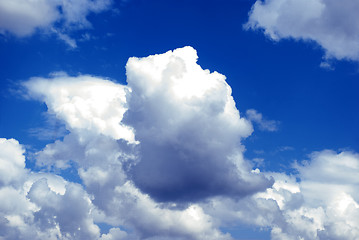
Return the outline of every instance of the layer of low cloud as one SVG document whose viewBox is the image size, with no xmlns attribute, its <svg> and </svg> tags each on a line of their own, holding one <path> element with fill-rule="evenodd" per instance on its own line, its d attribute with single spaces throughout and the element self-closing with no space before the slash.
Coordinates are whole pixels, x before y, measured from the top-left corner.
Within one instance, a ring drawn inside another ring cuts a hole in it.
<svg viewBox="0 0 359 240">
<path fill-rule="evenodd" d="M 344 59 L 349 60 L 359 61 L 359 2 L 355 0 L 344 0 L 340 1 L 332 0 L 308 0 L 304 1 L 284 0 L 257 0 L 253 6 L 249 14 L 249 20 L 245 26 L 249 29 L 262 29 L 267 36 L 275 41 L 289 38 L 317 43 L 325 50 L 325 59 L 329 59 L 334 58 L 340 60 Z M 328 68 L 328 63 L 323 63 L 322 66 Z"/>
<path fill-rule="evenodd" d="M 0 238 L 9 239 L 146 239 L 187 239 L 191 240 L 214 239 L 232 240 L 230 234 L 219 231 L 223 227 L 250 224 L 271 230 L 272 239 L 354 239 L 358 236 L 359 196 L 355 190 L 359 183 L 356 177 L 359 173 L 359 155 L 351 152 L 338 153 L 327 150 L 311 154 L 308 161 L 293 164 L 298 174 L 290 175 L 253 169 L 250 161 L 245 160 L 241 140 L 253 132 L 251 121 L 240 115 L 223 75 L 203 69 L 197 64 L 197 54 L 193 48 L 187 47 L 144 58 L 131 58 L 127 65 L 127 86 L 103 78 L 85 75 L 74 77 L 61 73 L 54 74 L 48 78 L 35 77 L 24 83 L 27 93 L 26 97 L 45 102 L 48 108 L 48 114 L 62 122 L 68 131 L 64 138 L 49 144 L 35 155 L 38 172 L 25 168 L 24 147 L 14 139 L 0 139 Z M 71 168 L 78 174 L 81 184 L 66 180 L 54 173 Z M 101 232 L 100 224 L 107 224 L 111 229 L 107 232 Z"/>
<path fill-rule="evenodd" d="M 13 34 L 18 37 L 24 37 L 32 35 L 37 31 L 41 31 L 49 33 L 55 33 L 58 37 L 60 39 L 64 41 L 71 47 L 76 47 L 76 41 L 68 36 L 69 31 L 79 29 L 90 28 L 92 24 L 88 21 L 87 16 L 92 13 L 98 13 L 108 9 L 111 4 L 111 0 L 38 0 L 34 1 L 28 0 L 14 0 L 10 1 L 4 0 L 0 0 L 0 33 L 4 34 L 9 33 Z"/>
</svg>

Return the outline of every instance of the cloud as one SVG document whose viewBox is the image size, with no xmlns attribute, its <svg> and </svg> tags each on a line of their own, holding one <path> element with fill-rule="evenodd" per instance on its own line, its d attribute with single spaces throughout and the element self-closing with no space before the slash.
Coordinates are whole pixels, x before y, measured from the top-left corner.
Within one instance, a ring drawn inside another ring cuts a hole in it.
<svg viewBox="0 0 359 240">
<path fill-rule="evenodd" d="M 270 120 L 265 120 L 262 115 L 262 114 L 253 109 L 250 109 L 246 111 L 246 113 L 247 119 L 257 124 L 258 124 L 260 130 L 265 131 L 271 131 L 269 132 L 277 131 L 278 129 L 279 122 L 278 121 Z"/>
<path fill-rule="evenodd" d="M 243 149 L 239 141 L 252 133 L 251 123 L 240 116 L 223 75 L 203 70 L 197 63 L 197 54 L 193 48 L 187 47 L 158 55 L 140 59 L 131 57 L 127 65 L 128 86 L 124 86 L 99 77 L 83 75 L 72 77 L 63 74 L 54 74 L 49 78 L 32 78 L 23 84 L 27 92 L 27 97 L 45 102 L 49 113 L 64 122 L 69 133 L 62 139 L 48 145 L 36 154 L 36 164 L 44 171 L 58 171 L 75 166 L 82 183 L 86 186 L 86 193 L 93 197 L 89 206 L 95 206 L 97 210 L 93 218 L 93 222 L 104 222 L 114 227 L 108 232 L 102 235 L 103 239 L 110 239 L 119 236 L 130 239 L 232 239 L 229 235 L 218 230 L 219 224 L 204 212 L 199 202 L 204 199 L 212 196 L 225 195 L 238 198 L 264 190 L 272 183 L 259 173 L 252 172 L 250 162 L 245 160 L 242 155 Z M 123 226 L 131 231 L 124 233 Z"/>
<path fill-rule="evenodd" d="M 66 75 L 55 75 L 51 79 L 37 78 L 33 78 L 29 81 L 23 84 L 27 89 L 30 97 L 46 102 L 49 109 L 50 113 L 54 115 L 65 122 L 69 131 L 73 131 L 76 129 L 86 130 L 88 132 L 92 131 L 97 134 L 102 134 L 117 139 L 123 139 L 131 143 L 135 143 L 134 134 L 131 128 L 120 123 L 126 110 L 126 87 L 122 85 L 113 83 L 111 81 L 89 76 L 70 77 Z"/>
<path fill-rule="evenodd" d="M 27 97 L 45 102 L 49 113 L 64 123 L 68 133 L 63 139 L 50 143 L 35 155 L 40 172 L 25 168 L 24 148 L 15 139 L 0 139 L 0 238 L 9 239 L 135 239 L 187 239 L 191 240 L 212 239 L 228 240 L 233 238 L 228 234 L 221 231 L 222 227 L 250 224 L 270 230 L 273 239 L 354 239 L 358 236 L 359 196 L 356 190 L 358 185 L 359 154 L 350 152 L 337 153 L 329 150 L 312 153 L 309 160 L 294 164 L 297 173 L 291 175 L 273 172 L 261 172 L 258 168 L 254 170 L 250 162 L 244 158 L 241 140 L 253 133 L 250 121 L 240 116 L 223 75 L 203 69 L 197 64 L 197 52 L 192 48 L 186 47 L 145 58 L 131 58 L 126 67 L 128 85 L 124 86 L 104 78 L 85 75 L 71 77 L 65 74 L 55 74 L 48 78 L 32 78 L 23 84 L 27 92 Z M 81 184 L 66 180 L 55 174 L 72 167 Z M 100 224 L 108 224 L 109 232 L 100 232 Z"/>
<path fill-rule="evenodd" d="M 0 33 L 4 34 L 9 33 L 13 34 L 18 37 L 24 37 L 29 36 L 40 30 L 46 32 L 53 32 L 62 40 L 66 42 L 70 47 L 75 48 L 76 46 L 76 41 L 68 36 L 68 32 L 78 29 L 91 28 L 91 23 L 87 20 L 87 16 L 91 13 L 98 13 L 108 9 L 111 4 L 111 0 L 57 0 L 53 1 L 47 0 L 38 0 L 34 1 L 28 0 L 14 0 L 12 1 L 0 0 Z"/>
<path fill-rule="evenodd" d="M 23 147 L 15 139 L 7 139 L 1 138 L 0 141 L 1 156 L 0 156 L 2 176 L 1 180 L 0 191 L 1 206 L 0 207 L 0 239 L 71 239 L 75 238 L 82 239 L 98 239 L 100 234 L 98 226 L 94 224 L 91 212 L 95 208 L 92 204 L 89 196 L 80 185 L 67 182 L 60 177 L 52 174 L 36 173 L 25 168 L 25 160 Z"/>
<path fill-rule="evenodd" d="M 13 139 L 7 140 L 1 137 L 0 142 L 0 186 L 7 186 L 15 184 L 19 181 L 21 181 L 21 176 L 27 173 L 24 169 L 25 165 L 25 159 L 23 155 L 24 150 L 18 143 L 16 140 Z"/>
<path fill-rule="evenodd" d="M 313 41 L 320 45 L 325 50 L 325 59 L 352 60 L 359 61 L 359 18 L 357 13 L 359 10 L 359 3 L 355 0 L 344 0 L 339 2 L 335 0 L 308 0 L 304 1 L 282 0 L 264 0 L 266 1 L 257 0 L 253 6 L 249 14 L 249 19 L 245 26 L 248 29 L 263 29 L 265 34 L 270 38 L 276 41 L 282 39 L 286 39 L 291 38 L 296 40 Z M 323 67 L 327 67 L 327 64 L 323 64 Z"/>
<path fill-rule="evenodd" d="M 297 165 L 298 175 L 291 176 L 283 173 L 264 173 L 276 179 L 274 185 L 265 192 L 236 201 L 229 199 L 213 199 L 211 204 L 203 208 L 211 215 L 220 218 L 225 222 L 231 223 L 240 220 L 248 224 L 252 224 L 262 227 L 271 229 L 271 239 L 356 239 L 359 234 L 359 225 L 357 220 L 359 215 L 359 196 L 357 192 L 358 180 L 355 176 L 359 174 L 359 154 L 348 152 L 338 153 L 327 150 L 319 152 L 312 153 L 310 160 Z"/>
<path fill-rule="evenodd" d="M 189 46 L 159 55 L 155 55 L 144 58 L 130 58 L 126 66 L 128 86 L 133 90 L 128 97 L 129 108 L 124 121 L 136 130 L 136 138 L 140 143 L 140 161 L 132 169 L 133 180 L 140 189 L 160 201 L 191 201 L 215 195 L 224 195 L 243 196 L 268 187 L 271 183 L 259 175 L 250 173 L 251 168 L 247 162 L 243 160 L 242 151 L 240 140 L 250 135 L 252 131 L 252 127 L 249 121 L 240 117 L 231 93 L 231 89 L 225 81 L 225 76 L 218 73 L 202 69 L 197 63 L 197 52 Z"/>
</svg>

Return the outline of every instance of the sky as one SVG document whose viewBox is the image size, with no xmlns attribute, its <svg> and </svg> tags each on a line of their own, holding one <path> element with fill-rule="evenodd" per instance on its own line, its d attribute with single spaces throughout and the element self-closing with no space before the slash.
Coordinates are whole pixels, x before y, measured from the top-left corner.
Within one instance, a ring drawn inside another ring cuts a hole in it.
<svg viewBox="0 0 359 240">
<path fill-rule="evenodd" d="M 16 239 L 143 240 L 267 240 L 359 239 L 359 106 L 359 2 L 355 0 L 180 0 L 0 0 L 0 239 L 9 240 Z"/>
</svg>

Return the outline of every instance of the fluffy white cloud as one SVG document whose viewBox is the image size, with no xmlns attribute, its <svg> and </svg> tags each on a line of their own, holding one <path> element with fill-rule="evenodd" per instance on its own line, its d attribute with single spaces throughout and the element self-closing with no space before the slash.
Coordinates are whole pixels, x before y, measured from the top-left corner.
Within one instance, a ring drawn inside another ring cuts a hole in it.
<svg viewBox="0 0 359 240">
<path fill-rule="evenodd" d="M 223 195 L 243 196 L 265 188 L 271 184 L 259 174 L 251 173 L 249 164 L 243 160 L 240 140 L 250 135 L 253 130 L 250 122 L 244 118 L 241 118 L 231 95 L 231 89 L 225 81 L 225 76 L 218 73 L 202 69 L 197 63 L 197 52 L 189 46 L 159 55 L 155 55 L 144 58 L 130 58 L 126 66 L 128 86 L 133 90 L 128 96 L 129 109 L 124 119 L 127 124 L 132 126 L 136 132 L 136 137 L 140 142 L 140 161 L 132 168 L 133 180 L 141 190 L 162 201 L 190 201 L 214 195 Z"/>
<path fill-rule="evenodd" d="M 272 239 L 356 239 L 359 234 L 359 196 L 356 190 L 358 186 L 359 155 L 351 152 L 336 153 L 331 151 L 314 152 L 308 161 L 294 165 L 298 172 L 295 176 L 282 173 L 261 173 L 259 169 L 252 170 L 249 162 L 244 159 L 241 140 L 252 133 L 251 122 L 240 116 L 223 75 L 203 70 L 197 63 L 197 54 L 193 48 L 187 47 L 144 58 L 131 58 L 127 65 L 128 86 L 124 86 L 99 77 L 84 76 L 72 77 L 62 74 L 57 74 L 49 78 L 32 78 L 24 84 L 29 97 L 45 102 L 51 115 L 63 121 L 68 133 L 64 138 L 48 145 L 36 154 L 37 163 L 42 169 L 41 174 L 25 168 L 24 150 L 16 140 L 0 139 L 0 223 L 0 238 L 7 239 L 135 239 L 188 239 L 192 240 L 211 239 L 232 239 L 230 235 L 221 232 L 219 228 L 245 223 L 271 229 Z M 75 167 L 82 185 L 67 181 L 47 170 L 59 170 Z M 247 116 L 260 123 L 264 119 L 251 109 Z M 101 233 L 97 223 L 109 224 L 109 232 Z"/>
<path fill-rule="evenodd" d="M 292 38 L 297 40 L 314 41 L 322 47 L 325 51 L 325 59 L 331 58 L 352 60 L 359 61 L 359 15 L 357 14 L 359 10 L 359 2 L 355 0 L 344 0 L 340 1 L 332 0 L 307 0 L 303 1 L 287 0 L 257 0 L 249 14 L 249 20 L 245 27 L 253 29 L 263 29 L 266 35 L 274 40 L 278 40 L 288 38 Z"/>
<path fill-rule="evenodd" d="M 24 170 L 25 164 L 25 159 L 23 155 L 24 150 L 19 144 L 17 140 L 11 139 L 8 140 L 0 137 L 0 186 L 12 185 L 22 181 L 21 177 L 27 172 Z"/>
<path fill-rule="evenodd" d="M 357 192 L 358 180 L 355 176 L 359 175 L 359 155 L 349 152 L 336 153 L 332 151 L 324 151 L 311 154 L 311 160 L 303 163 L 305 164 L 297 165 L 298 176 L 289 176 L 283 173 L 266 173 L 276 179 L 274 185 L 266 191 L 236 202 L 230 199 L 215 199 L 205 208 L 210 215 L 216 216 L 229 224 L 239 220 L 244 222 L 262 227 L 267 227 L 271 228 L 272 239 L 356 239 L 359 235 L 359 197 Z M 296 178 L 300 179 L 299 183 Z"/>
<path fill-rule="evenodd" d="M 37 240 L 54 239 L 99 239 L 100 233 L 98 226 L 94 224 L 91 212 L 95 209 L 88 194 L 84 191 L 80 185 L 64 181 L 61 177 L 51 174 L 30 172 L 25 166 L 25 160 L 23 147 L 14 139 L 5 139 L 1 138 L 0 141 L 2 168 L 11 173 L 17 175 L 2 174 L 2 179 L 6 185 L 0 185 L 0 239 L 33 239 Z M 16 170 L 12 164 L 17 165 Z M 16 180 L 16 184 L 11 183 Z"/>
<path fill-rule="evenodd" d="M 126 92 L 128 89 L 124 86 L 107 80 L 89 76 L 70 77 L 63 74 L 54 74 L 53 79 L 33 78 L 29 81 L 24 83 L 31 97 L 36 98 L 47 103 L 50 113 L 55 114 L 57 118 L 63 120 L 67 125 L 67 129 L 72 132 L 77 131 L 81 131 L 84 136 L 86 132 L 89 134 L 102 134 L 117 139 L 123 139 L 131 143 L 135 143 L 134 134 L 132 129 L 120 123 L 126 110 Z"/>
<path fill-rule="evenodd" d="M 91 27 L 91 23 L 87 20 L 87 16 L 91 13 L 97 13 L 107 9 L 111 5 L 111 0 L 14 0 L 10 1 L 4 0 L 0 0 L 0 33 L 12 33 L 19 37 L 23 37 L 31 35 L 37 30 L 49 31 L 57 34 L 59 38 L 63 40 L 72 47 L 76 47 L 76 41 L 64 33 L 62 32 L 71 29 L 87 28 Z M 55 23 L 59 27 L 55 27 Z"/>
<path fill-rule="evenodd" d="M 37 153 L 37 164 L 48 169 L 64 169 L 70 167 L 71 161 L 76 163 L 78 173 L 88 193 L 93 196 L 92 203 L 98 210 L 94 221 L 104 222 L 113 226 L 110 232 L 102 235 L 103 240 L 118 237 L 130 239 L 231 239 L 230 235 L 225 235 L 218 230 L 218 223 L 212 221 L 211 217 L 204 212 L 200 205 L 191 202 L 215 195 L 226 195 L 241 197 L 267 188 L 272 183 L 259 174 L 251 172 L 251 166 L 242 157 L 243 148 L 240 144 L 241 138 L 247 137 L 252 131 L 251 123 L 240 116 L 223 75 L 203 70 L 197 63 L 197 54 L 193 48 L 187 47 L 141 59 L 131 58 L 127 65 L 128 87 L 101 78 L 88 76 L 70 77 L 64 74 L 56 74 L 49 78 L 33 78 L 23 84 L 30 97 L 47 103 L 49 113 L 64 121 L 65 126 L 69 132 L 64 138 L 46 146 L 43 150 Z M 131 229 L 131 234 L 121 231 L 122 225 Z M 174 203 L 158 203 L 153 198 L 165 201 L 170 200 Z M 142 185 L 146 182 L 153 188 L 148 189 Z"/>
</svg>

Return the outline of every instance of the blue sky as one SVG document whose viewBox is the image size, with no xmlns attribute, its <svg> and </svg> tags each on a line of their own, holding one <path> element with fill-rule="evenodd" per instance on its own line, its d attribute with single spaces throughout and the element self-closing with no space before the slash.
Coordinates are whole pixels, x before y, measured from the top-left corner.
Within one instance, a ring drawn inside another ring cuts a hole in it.
<svg viewBox="0 0 359 240">
<path fill-rule="evenodd" d="M 0 92 L 0 164 L 0 201 L 6 207 L 0 208 L 0 238 L 9 239 L 76 239 L 358 239 L 359 196 L 355 190 L 358 186 L 359 161 L 358 94 L 359 29 L 357 12 L 359 5 L 355 0 L 336 1 L 322 0 L 297 2 L 289 0 L 215 0 L 199 1 L 138 0 L 116 1 L 105 0 L 13 1 L 0 1 Z"/>
</svg>

